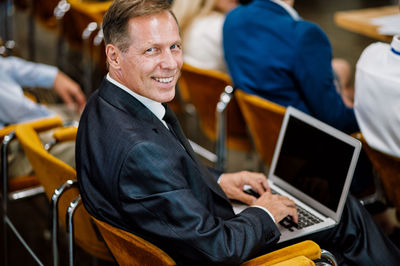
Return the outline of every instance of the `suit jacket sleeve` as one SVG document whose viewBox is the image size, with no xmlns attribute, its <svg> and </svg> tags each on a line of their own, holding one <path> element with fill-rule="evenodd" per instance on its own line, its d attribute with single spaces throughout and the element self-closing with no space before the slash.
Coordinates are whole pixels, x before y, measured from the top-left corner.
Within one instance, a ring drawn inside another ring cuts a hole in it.
<svg viewBox="0 0 400 266">
<path fill-rule="evenodd" d="M 195 258 L 196 262 L 203 261 L 207 263 L 235 263 L 244 261 L 269 246 L 276 243 L 279 238 L 279 231 L 267 213 L 257 208 L 249 208 L 240 214 L 226 219 L 211 211 L 202 200 L 204 196 L 210 194 L 208 187 L 192 181 L 183 175 L 182 164 L 179 160 L 168 160 L 171 152 L 161 145 L 150 142 L 140 142 L 131 148 L 124 161 L 120 174 L 120 178 L 116 187 L 118 191 L 121 204 L 120 208 L 127 221 L 127 227 L 159 246 L 170 254 L 179 253 L 179 257 L 189 261 Z M 187 171 L 199 171 L 196 169 L 187 169 Z"/>
<path fill-rule="evenodd" d="M 331 63 L 332 57 L 331 47 L 328 39 L 324 32 L 316 25 L 307 21 L 301 21 L 296 24 L 297 39 L 294 40 L 296 49 L 294 58 L 297 59 L 295 65 L 294 74 L 302 91 L 304 94 L 304 98 L 313 113 L 316 114 L 317 118 L 339 129 L 349 133 L 359 131 L 358 127 L 353 109 L 345 106 L 340 96 L 336 91 L 333 79 L 333 72 Z"/>
</svg>

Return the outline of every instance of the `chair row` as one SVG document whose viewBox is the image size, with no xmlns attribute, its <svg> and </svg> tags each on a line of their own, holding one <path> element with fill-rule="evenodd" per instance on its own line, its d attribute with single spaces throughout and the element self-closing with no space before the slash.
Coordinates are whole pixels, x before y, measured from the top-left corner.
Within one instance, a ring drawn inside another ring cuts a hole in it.
<svg viewBox="0 0 400 266">
<path fill-rule="evenodd" d="M 178 84 L 181 95 L 187 95 L 185 100 L 193 104 L 199 119 L 200 125 L 204 133 L 209 139 L 215 143 L 215 153 L 217 157 L 216 168 L 221 170 L 225 170 L 227 157 L 227 148 L 247 152 L 253 151 L 253 145 L 267 167 L 271 162 L 274 149 L 279 133 L 281 125 L 286 108 L 253 95 L 249 95 L 239 90 L 233 90 L 231 79 L 227 74 L 216 71 L 197 68 L 188 64 L 184 63 L 182 69 L 182 74 Z"/>
<path fill-rule="evenodd" d="M 50 129 L 54 130 L 53 136 L 55 140 L 55 143 L 75 140 L 77 129 L 76 127 L 64 127 L 60 118 L 54 117 L 28 123 L 24 123 L 7 127 L 1 130 L 3 139 L 2 148 L 2 165 L 3 191 L 2 195 L 3 211 L 3 224 L 4 232 L 3 236 L 4 248 L 4 265 L 8 265 L 7 260 L 7 239 L 8 228 L 14 233 L 39 265 L 43 265 L 42 261 L 37 256 L 29 245 L 20 234 L 13 223 L 8 211 L 9 188 L 13 181 L 25 177 L 19 177 L 8 179 L 7 174 L 7 149 L 9 144 L 12 139 L 16 138 L 20 144 L 34 171 L 34 175 L 30 177 L 35 180 L 34 186 L 40 185 L 40 189 L 36 192 L 44 192 L 52 206 L 51 211 L 53 216 L 52 223 L 52 246 L 53 264 L 58 266 L 58 233 L 59 225 L 58 221 L 60 221 L 61 227 L 65 229 L 68 237 L 68 251 L 69 265 L 74 265 L 74 243 L 75 243 L 94 257 L 112 261 L 113 259 L 106 246 L 92 225 L 90 217 L 83 207 L 77 207 L 80 199 L 79 191 L 76 185 L 76 171 L 71 167 L 59 159 L 49 153 L 52 145 L 43 145 L 39 137 L 39 133 Z M 26 193 L 28 189 L 32 189 L 24 183 L 22 188 L 14 186 L 17 190 L 12 193 L 24 193 L 25 196 L 32 196 L 38 193 Z M 13 198 L 20 199 L 22 196 Z"/>
<path fill-rule="evenodd" d="M 286 108 L 270 101 L 244 92 L 239 89 L 233 90 L 229 75 L 212 70 L 200 69 L 184 63 L 182 70 L 182 74 L 179 84 L 179 89 L 185 91 L 181 94 L 188 95 L 187 100 L 194 105 L 200 120 L 200 124 L 206 136 L 216 143 L 217 167 L 224 171 L 226 160 L 226 147 L 246 152 L 253 147 L 266 167 L 270 166 Z M 397 219 L 400 221 L 400 181 L 400 159 L 383 153 L 370 147 L 367 142 L 363 139 L 362 134 L 359 132 L 352 135 L 362 142 L 363 149 L 366 153 L 383 184 L 385 197 L 396 209 Z"/>
<path fill-rule="evenodd" d="M 79 190 L 76 185 L 76 171 L 65 163 L 50 154 L 43 145 L 38 135 L 41 131 L 62 127 L 62 122 L 58 117 L 11 126 L 0 131 L 3 135 L 3 149 L 14 135 L 19 142 L 34 170 L 37 179 L 51 204 L 52 222 L 52 251 L 53 265 L 59 265 L 58 247 L 59 223 L 66 233 L 68 245 L 68 265 L 76 265 L 74 247 L 75 243 L 94 257 L 116 262 L 120 265 L 175 265 L 175 261 L 159 248 L 139 237 L 92 217 L 80 203 Z M 282 263 L 278 265 L 312 265 L 314 260 L 318 260 L 322 257 L 332 258 L 330 254 L 321 250 L 317 244 L 311 241 L 305 241 L 245 262 L 243 265 L 273 265 Z M 73 127 L 63 127 L 55 130 L 53 135 L 58 142 L 75 140 L 77 129 Z M 7 248 L 7 227 L 10 227 L 15 234 L 19 234 L 15 228 L 7 211 L 7 197 L 3 196 L 3 213 L 5 245 Z M 8 180 L 5 172 L 3 172 L 3 195 L 8 195 Z M 31 254 L 39 265 L 44 265 L 31 249 Z M 8 153 L 4 153 L 3 162 L 3 170 L 7 170 L 6 158 Z M 20 235 L 20 240 L 29 251 L 29 246 Z M 8 265 L 7 256 L 4 256 L 4 265 Z M 5 247 L 4 253 L 8 251 Z"/>
<path fill-rule="evenodd" d="M 28 43 L 27 47 L 29 60 L 35 61 L 35 22 L 56 33 L 58 37 L 54 45 L 55 49 L 55 63 L 58 67 L 79 80 L 87 97 L 93 91 L 97 84 L 94 80 L 93 76 L 103 76 L 106 72 L 106 66 L 102 32 L 100 28 L 103 16 L 110 5 L 113 1 L 102 1 L 98 2 L 94 1 L 66 0 L 20 0 L 15 2 L 15 6 L 19 9 L 28 11 L 27 36 Z M 4 21 L 8 23 L 9 32 L 4 38 L 4 46 L 0 50 L 0 54 L 12 54 L 15 44 L 13 37 L 12 29 L 14 28 L 12 24 L 13 20 L 12 14 L 8 14 Z M 73 61 L 68 58 L 68 51 L 73 51 L 78 52 L 81 56 L 74 56 Z"/>
</svg>

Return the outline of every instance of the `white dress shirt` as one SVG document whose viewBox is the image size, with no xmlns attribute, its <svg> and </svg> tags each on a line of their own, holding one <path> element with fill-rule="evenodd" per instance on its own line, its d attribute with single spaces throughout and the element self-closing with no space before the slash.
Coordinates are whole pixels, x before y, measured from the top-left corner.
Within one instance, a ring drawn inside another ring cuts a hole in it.
<svg viewBox="0 0 400 266">
<path fill-rule="evenodd" d="M 42 105 L 33 102 L 23 95 L 23 87 L 34 87 L 51 88 L 58 72 L 57 68 L 52 66 L 29 62 L 16 57 L 0 57 L 0 128 L 1 128 L 8 124 L 13 124 L 37 119 L 54 115 L 49 109 Z"/>
<path fill-rule="evenodd" d="M 356 117 L 362 133 L 367 143 L 372 147 L 385 153 L 400 157 L 400 40 L 400 36 L 395 36 L 392 41 L 391 45 L 379 42 L 372 44 L 365 49 L 357 63 L 355 83 L 355 99 L 354 106 Z"/>
<path fill-rule="evenodd" d="M 222 42 L 222 31 L 225 15 L 219 12 L 212 11 L 209 15 L 203 17 L 199 17 L 194 20 L 185 31 L 183 37 L 183 58 L 184 62 L 199 68 L 216 70 L 227 73 L 227 68 L 224 57 Z"/>
<path fill-rule="evenodd" d="M 168 129 L 168 127 L 166 123 L 163 119 L 164 115 L 165 115 L 166 111 L 163 105 L 160 103 L 153 100 L 140 95 L 134 92 L 121 83 L 110 77 L 109 72 L 106 77 L 107 80 L 126 92 L 128 93 L 135 98 L 149 109 Z"/>
</svg>

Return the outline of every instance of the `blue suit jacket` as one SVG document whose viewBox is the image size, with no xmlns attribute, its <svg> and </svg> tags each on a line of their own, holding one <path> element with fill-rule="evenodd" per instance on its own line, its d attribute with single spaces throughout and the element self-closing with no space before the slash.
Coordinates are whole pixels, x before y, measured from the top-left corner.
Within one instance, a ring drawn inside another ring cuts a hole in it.
<svg viewBox="0 0 400 266">
<path fill-rule="evenodd" d="M 284 106 L 293 106 L 345 132 L 352 132 L 359 131 L 353 109 L 345 107 L 340 95 L 336 91 L 331 64 L 332 55 L 330 43 L 326 35 L 316 24 L 303 20 L 296 20 L 281 6 L 269 0 L 254 0 L 251 4 L 239 7 L 228 13 L 223 30 L 223 42 L 225 56 L 230 74 L 236 87 L 250 93 L 255 94 Z"/>
<path fill-rule="evenodd" d="M 199 162 L 192 151 L 187 152 L 153 113 L 133 97 L 106 80 L 104 80 L 99 91 L 95 92 L 88 102 L 79 125 L 76 150 L 78 180 L 83 201 L 86 208 L 92 215 L 113 225 L 136 234 L 160 247 L 181 264 L 239 263 L 251 257 L 277 242 L 280 234 L 271 218 L 259 208 L 249 208 L 235 217 L 230 203 L 215 180 L 220 173 L 210 171 Z"/>
</svg>

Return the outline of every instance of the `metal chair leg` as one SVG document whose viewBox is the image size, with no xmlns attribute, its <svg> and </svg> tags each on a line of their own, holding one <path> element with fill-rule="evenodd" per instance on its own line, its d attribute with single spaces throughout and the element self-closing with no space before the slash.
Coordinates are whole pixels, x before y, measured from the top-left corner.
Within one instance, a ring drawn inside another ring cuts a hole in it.
<svg viewBox="0 0 400 266">
<path fill-rule="evenodd" d="M 227 124 L 226 117 L 226 111 L 229 104 L 233 95 L 233 90 L 232 86 L 225 86 L 225 91 L 220 95 L 220 100 L 217 104 L 216 110 L 217 116 L 217 126 L 216 124 L 217 132 L 217 137 L 216 150 L 217 160 L 216 167 L 218 170 L 225 171 L 226 165 L 227 150 L 226 145 Z"/>
<path fill-rule="evenodd" d="M 7 233 L 8 227 L 7 223 L 8 209 L 8 183 L 7 178 L 8 170 L 7 165 L 8 151 L 8 147 L 10 143 L 15 137 L 15 132 L 13 131 L 4 137 L 1 148 L 1 155 L 2 169 L 1 173 L 2 181 L 2 201 L 3 215 L 2 219 L 3 227 L 3 249 L 4 255 L 3 259 L 4 265 L 8 265 L 8 248 Z"/>
<path fill-rule="evenodd" d="M 3 249 L 4 255 L 3 259 L 4 265 L 8 265 L 8 241 L 7 236 L 8 228 L 10 228 L 15 235 L 22 244 L 30 254 L 33 258 L 39 265 L 43 265 L 43 264 L 29 246 L 19 233 L 11 221 L 8 217 L 8 167 L 7 163 L 8 153 L 8 147 L 12 140 L 15 139 L 15 132 L 13 131 L 4 137 L 3 140 L 1 149 L 2 169 L 2 174 L 1 172 L 2 180 L 2 199 L 3 215 L 2 219 L 3 225 Z"/>
<path fill-rule="evenodd" d="M 75 180 L 69 180 L 55 190 L 51 199 L 52 217 L 52 242 L 53 260 L 53 264 L 54 266 L 58 266 L 59 264 L 58 243 L 58 200 L 63 193 L 70 188 L 77 185 L 77 181 Z"/>
<path fill-rule="evenodd" d="M 92 77 L 93 71 L 92 52 L 90 40 L 91 35 L 92 36 L 93 32 L 97 30 L 99 25 L 95 22 L 90 22 L 84 30 L 82 34 L 82 37 L 84 45 L 84 55 L 82 59 L 82 63 L 84 71 L 84 90 L 86 95 L 89 96 L 93 90 L 93 86 Z"/>
<path fill-rule="evenodd" d="M 71 202 L 69 207 L 68 207 L 66 220 L 67 236 L 68 243 L 69 257 L 69 265 L 71 266 L 75 265 L 74 243 L 74 229 L 73 216 L 75 212 L 75 211 L 79 204 L 81 200 L 81 196 L 79 195 L 76 199 Z"/>
</svg>

